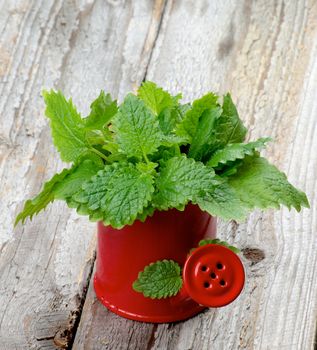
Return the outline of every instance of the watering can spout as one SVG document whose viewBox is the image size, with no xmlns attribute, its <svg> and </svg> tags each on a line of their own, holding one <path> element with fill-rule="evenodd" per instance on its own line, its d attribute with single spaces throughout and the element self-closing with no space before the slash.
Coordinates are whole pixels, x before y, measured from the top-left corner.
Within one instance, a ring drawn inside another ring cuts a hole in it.
<svg viewBox="0 0 317 350">
<path fill-rule="evenodd" d="M 229 249 L 223 246 L 215 244 L 207 244 L 196 249 L 189 255 L 184 265 L 183 272 L 183 286 L 181 292 L 181 298 L 191 298 L 197 303 L 206 307 L 221 307 L 229 304 L 235 300 L 239 295 L 243 288 L 245 280 L 245 274 L 243 265 L 238 255 L 233 252 Z"/>
</svg>

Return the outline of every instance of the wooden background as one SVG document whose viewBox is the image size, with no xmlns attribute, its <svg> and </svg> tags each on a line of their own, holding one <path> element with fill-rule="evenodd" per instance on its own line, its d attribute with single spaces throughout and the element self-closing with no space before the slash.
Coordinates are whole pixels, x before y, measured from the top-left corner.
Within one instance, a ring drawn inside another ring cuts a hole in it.
<svg viewBox="0 0 317 350">
<path fill-rule="evenodd" d="M 317 217 L 315 208 L 317 167 L 317 0 L 137 0 L 0 0 L 0 177 L 0 350 L 69 348 L 90 350 L 105 349 L 184 350 L 261 349 L 314 349 L 317 314 Z M 307 192 L 312 208 L 299 214 L 285 209 L 275 212 L 254 212 L 244 224 L 219 223 L 219 235 L 243 249 L 242 257 L 247 271 L 247 283 L 243 294 L 230 306 L 220 309 L 212 309 L 186 322 L 158 325 L 142 324 L 120 318 L 110 313 L 96 300 L 91 281 L 95 257 L 95 225 L 58 202 L 31 222 L 13 231 L 13 221 L 24 200 L 38 192 L 43 182 L 64 166 L 53 147 L 47 120 L 43 116 L 42 88 L 58 88 L 72 98 L 83 113 L 87 112 L 91 100 L 104 88 L 120 99 L 146 79 L 153 80 L 174 93 L 182 91 L 187 101 L 209 90 L 223 92 L 230 90 L 238 104 L 241 117 L 250 130 L 249 137 L 269 136 L 276 139 L 265 154 L 287 173 L 292 183 Z"/>
</svg>

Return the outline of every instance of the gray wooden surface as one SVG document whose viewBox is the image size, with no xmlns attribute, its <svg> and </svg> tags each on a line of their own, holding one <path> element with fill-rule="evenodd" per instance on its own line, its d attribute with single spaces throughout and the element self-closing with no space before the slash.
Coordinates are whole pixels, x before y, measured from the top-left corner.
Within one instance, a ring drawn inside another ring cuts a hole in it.
<svg viewBox="0 0 317 350">
<path fill-rule="evenodd" d="M 146 0 L 134 1 L 112 0 L 1 0 L 0 5 L 0 196 L 0 350 L 73 348 L 78 349 L 152 349 L 205 350 L 214 349 L 314 349 L 317 315 L 317 225 L 315 203 L 317 156 L 317 4 L 316 0 L 222 0 Z M 212 309 L 186 322 L 159 325 L 143 324 L 125 320 L 110 313 L 97 301 L 91 283 L 95 254 L 95 225 L 70 210 L 62 203 L 56 203 L 31 222 L 13 231 L 13 221 L 25 198 L 33 195 L 40 189 L 42 182 L 64 166 L 53 147 L 47 121 L 43 116 L 42 88 L 59 88 L 73 99 L 83 113 L 88 109 L 88 103 L 102 87 L 120 99 L 129 91 L 134 90 L 143 79 L 151 79 L 173 92 L 182 91 L 186 101 L 210 90 L 222 92 L 230 90 L 237 101 L 241 116 L 250 130 L 250 139 L 268 135 L 276 140 L 266 151 L 267 156 L 286 172 L 293 183 L 307 192 L 312 208 L 299 214 L 283 209 L 277 212 L 254 212 L 244 224 L 219 223 L 219 235 L 243 249 L 242 257 L 247 271 L 247 283 L 243 294 L 233 304 L 221 309 Z"/>
</svg>

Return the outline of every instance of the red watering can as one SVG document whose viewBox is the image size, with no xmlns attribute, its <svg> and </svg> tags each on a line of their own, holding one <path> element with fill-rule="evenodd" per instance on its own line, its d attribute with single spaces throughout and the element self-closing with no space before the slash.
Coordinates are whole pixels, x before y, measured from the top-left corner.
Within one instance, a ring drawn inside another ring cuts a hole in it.
<svg viewBox="0 0 317 350">
<path fill-rule="evenodd" d="M 216 220 L 207 213 L 202 211 L 196 206 L 189 204 L 183 212 L 175 209 L 167 211 L 156 211 L 152 217 L 148 217 L 144 223 L 137 221 L 131 226 L 126 226 L 120 230 L 98 223 L 98 234 L 97 267 L 94 279 L 94 285 L 97 296 L 106 307 L 113 312 L 123 317 L 139 321 L 160 323 L 165 322 L 172 322 L 190 318 L 207 307 L 217 307 L 227 305 L 238 296 L 243 288 L 245 276 L 243 266 L 238 256 L 227 248 L 219 245 L 210 244 L 200 247 L 189 253 L 203 238 L 216 238 Z M 151 299 L 132 289 L 133 282 L 138 278 L 138 273 L 151 263 L 165 259 L 172 260 L 180 264 L 183 268 L 183 288 L 176 296 L 163 299 Z"/>
</svg>

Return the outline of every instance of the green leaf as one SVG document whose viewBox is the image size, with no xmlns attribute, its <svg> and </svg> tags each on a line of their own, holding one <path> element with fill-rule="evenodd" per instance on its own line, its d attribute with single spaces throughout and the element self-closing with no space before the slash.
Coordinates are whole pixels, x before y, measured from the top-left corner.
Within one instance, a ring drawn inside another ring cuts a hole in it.
<svg viewBox="0 0 317 350">
<path fill-rule="evenodd" d="M 194 137 L 193 137 L 191 145 L 189 149 L 189 157 L 202 161 L 208 155 L 209 147 L 210 149 L 209 141 L 212 137 L 217 119 L 219 118 L 222 112 L 221 107 L 216 107 L 209 109 L 205 110 L 199 120 Z"/>
<path fill-rule="evenodd" d="M 68 162 L 76 161 L 79 156 L 90 148 L 89 144 L 85 136 L 85 132 L 83 128 L 84 123 L 76 109 L 72 103 L 71 98 L 68 102 L 61 92 L 54 92 L 52 89 L 50 92 L 44 91 L 43 94 L 46 105 L 46 115 L 50 120 L 51 129 L 54 143 L 59 152 L 63 161 Z"/>
<path fill-rule="evenodd" d="M 168 139 L 173 143 L 188 143 L 188 138 L 187 134 L 184 136 L 178 136 L 174 134 L 178 124 L 180 124 L 184 118 L 185 114 L 191 109 L 191 104 L 180 104 L 176 103 L 174 107 L 165 109 L 159 114 L 158 118 L 160 127 L 162 131 L 165 136 L 164 140 Z"/>
<path fill-rule="evenodd" d="M 175 145 L 167 147 L 168 146 L 160 146 L 157 151 L 157 152 L 150 156 L 150 160 L 153 162 L 163 162 L 173 157 L 179 157 L 181 154 L 179 146 Z"/>
<path fill-rule="evenodd" d="M 176 132 L 177 136 L 186 137 L 190 143 L 195 135 L 196 131 L 198 125 L 199 119 L 203 113 L 207 110 L 212 108 L 217 107 L 218 96 L 212 93 L 209 93 L 198 99 L 194 101 L 191 109 L 187 111 L 184 118 L 177 127 Z"/>
<path fill-rule="evenodd" d="M 123 104 L 120 106 L 119 111 L 114 119 L 114 127 L 115 137 L 122 151 L 129 156 L 144 157 L 145 159 L 148 154 L 154 153 L 157 149 L 161 142 L 162 136 L 157 119 L 151 111 L 147 108 L 142 100 L 131 94 L 129 94 L 125 99 Z"/>
<path fill-rule="evenodd" d="M 107 156 L 107 160 L 109 164 L 116 162 L 120 162 L 119 163 L 128 161 L 128 157 L 125 155 L 121 153 L 114 153 Z"/>
<path fill-rule="evenodd" d="M 58 183 L 62 182 L 65 178 L 68 175 L 74 170 L 70 169 L 65 169 L 60 173 L 54 175 L 49 181 L 45 183 L 43 188 L 41 192 L 37 196 L 32 199 L 25 202 L 23 210 L 17 215 L 15 222 L 15 226 L 21 221 L 24 223 L 27 217 L 30 217 L 31 221 L 34 215 L 38 214 L 41 210 L 45 209 L 48 204 L 54 200 L 54 189 Z"/>
<path fill-rule="evenodd" d="M 185 103 L 187 104 L 178 104 L 176 108 L 176 109 L 178 116 L 178 120 L 181 121 L 183 120 L 186 114 L 189 110 L 191 110 L 192 107 L 190 103 Z"/>
<path fill-rule="evenodd" d="M 237 110 L 233 102 L 229 93 L 224 97 L 224 98 L 222 107 L 223 111 L 221 115 L 215 123 L 215 126 L 213 136 L 209 141 L 209 152 L 211 153 L 218 149 L 223 147 L 228 144 L 235 143 L 239 143 L 244 142 L 247 131 L 239 117 Z"/>
<path fill-rule="evenodd" d="M 223 144 L 244 142 L 247 131 L 242 122 L 237 111 L 236 107 L 233 102 L 230 93 L 224 96 L 223 103 L 223 112 L 218 121 L 216 129 L 216 134 L 217 138 L 223 142 Z"/>
<path fill-rule="evenodd" d="M 237 159 L 234 161 L 229 161 L 225 164 L 221 166 L 221 164 L 220 164 L 215 168 L 214 169 L 217 175 L 221 176 L 223 178 L 230 176 L 231 176 L 237 173 L 238 167 L 242 165 L 243 161 L 243 159 Z M 255 150 L 254 155 L 259 155 Z"/>
<path fill-rule="evenodd" d="M 119 147 L 117 143 L 113 142 L 108 142 L 102 146 L 102 149 L 115 155 L 116 155 L 120 154 L 118 155 L 125 156 L 125 157 L 127 156 L 121 153 L 119 153 Z"/>
<path fill-rule="evenodd" d="M 90 214 L 94 211 L 98 211 L 103 213 L 103 220 L 106 225 L 110 224 L 112 227 L 119 228 L 132 223 L 148 204 L 154 191 L 152 174 L 146 173 L 142 173 L 135 165 L 123 162 L 108 165 L 89 181 L 82 185 L 82 190 L 73 197 L 74 201 L 85 205 L 81 207 L 84 214 Z"/>
<path fill-rule="evenodd" d="M 179 122 L 178 115 L 176 108 L 172 109 L 166 109 L 162 111 L 158 117 L 159 124 L 162 131 L 165 136 L 169 138 L 175 137 L 177 136 L 172 134 L 172 133 Z"/>
<path fill-rule="evenodd" d="M 105 94 L 104 91 L 101 91 L 97 99 L 93 101 L 90 107 L 91 111 L 88 117 L 83 120 L 85 124 L 85 130 L 101 130 L 112 118 L 116 114 L 118 110 L 117 101 L 112 99 L 110 94 Z"/>
<path fill-rule="evenodd" d="M 175 104 L 172 108 L 166 108 L 159 114 L 158 118 L 160 127 L 166 138 L 170 139 L 174 139 L 173 142 L 181 140 L 181 142 L 187 142 L 187 137 L 182 136 L 182 137 L 175 135 L 174 133 L 178 124 L 182 121 L 186 112 L 191 108 L 190 104 L 183 105 L 179 104 Z"/>
<path fill-rule="evenodd" d="M 151 162 L 147 163 L 138 163 L 136 164 L 136 168 L 142 173 L 146 173 L 154 175 L 155 174 L 156 174 L 155 168 L 159 165 L 156 163 Z"/>
<path fill-rule="evenodd" d="M 237 254 L 240 253 L 240 249 L 237 248 L 231 245 L 230 245 L 226 242 L 219 239 L 204 239 L 199 242 L 199 246 L 203 246 L 209 244 L 216 244 L 221 245 L 226 247 L 232 251 Z"/>
<path fill-rule="evenodd" d="M 179 292 L 182 287 L 182 283 L 181 270 L 180 266 L 175 262 L 171 260 L 161 260 L 151 264 L 145 267 L 143 271 L 139 273 L 138 278 L 133 284 L 133 289 L 138 292 L 143 293 L 144 297 L 149 297 L 153 299 L 158 299 L 170 297 L 175 296 Z"/>
<path fill-rule="evenodd" d="M 233 189 L 225 181 L 217 186 L 211 191 L 207 192 L 204 196 L 200 196 L 197 200 L 197 203 L 202 210 L 206 211 L 213 216 L 221 218 L 225 220 L 235 220 L 240 221 L 244 220 L 248 213 L 248 210 Z"/>
<path fill-rule="evenodd" d="M 235 192 L 243 204 L 245 206 L 251 209 L 257 207 L 262 209 L 269 208 L 279 208 L 281 203 L 282 204 L 289 208 L 293 207 L 300 212 L 301 206 L 310 207 L 306 196 L 303 192 L 298 190 L 288 182 L 285 174 L 281 172 L 274 166 L 270 164 L 266 159 L 258 157 L 253 157 L 249 156 L 244 159 L 242 165 L 237 169 L 237 173 L 232 176 L 228 177 L 228 183 Z"/>
<path fill-rule="evenodd" d="M 74 197 L 71 197 L 66 199 L 66 204 L 67 202 L 68 207 L 76 209 L 77 213 L 80 215 L 88 215 L 90 221 L 94 222 L 103 220 L 104 214 L 102 210 L 98 209 L 94 210 L 90 210 L 87 205 L 87 203 L 80 203 L 75 200 Z"/>
<path fill-rule="evenodd" d="M 188 105 L 180 105 L 177 101 L 182 97 L 181 94 L 176 96 L 172 96 L 166 91 L 159 87 L 154 83 L 147 81 L 142 84 L 138 91 L 138 95 L 158 118 L 159 124 L 161 129 L 163 133 L 171 139 L 175 135 L 171 135 L 171 132 L 173 132 L 176 126 L 183 118 L 184 112 L 188 109 Z"/>
<path fill-rule="evenodd" d="M 78 165 L 84 161 L 87 160 L 89 160 L 96 164 L 99 168 L 103 168 L 104 164 L 104 162 L 102 158 L 98 155 L 90 150 L 80 155 L 77 159 L 74 165 Z"/>
<path fill-rule="evenodd" d="M 144 208 L 142 212 L 139 214 L 138 215 L 136 219 L 142 221 L 140 222 L 145 222 L 146 218 L 150 216 L 150 217 L 153 216 L 154 213 L 156 209 L 151 205 L 147 206 L 149 207 Z"/>
<path fill-rule="evenodd" d="M 196 162 L 192 159 L 189 159 L 184 156 L 169 158 L 162 166 L 156 181 L 157 192 L 155 194 L 153 198 L 153 202 L 156 207 L 161 210 L 167 210 L 168 208 L 177 207 L 185 204 L 191 201 L 195 201 L 200 196 L 214 187 L 217 182 L 214 177 L 214 171 L 211 171 L 212 169 L 205 166 L 200 162 Z"/>
<path fill-rule="evenodd" d="M 164 135 L 161 142 L 162 146 L 170 147 L 177 146 L 186 145 L 188 142 L 186 138 L 171 134 L 167 135 Z"/>
<path fill-rule="evenodd" d="M 158 116 L 164 109 L 173 107 L 175 103 L 175 99 L 166 91 L 159 87 L 154 83 L 149 81 L 145 81 L 141 86 L 138 91 L 138 95 L 151 110 L 154 114 Z M 182 96 L 177 96 L 177 99 L 181 97 Z"/>
<path fill-rule="evenodd" d="M 217 167 L 220 164 L 225 164 L 229 162 L 234 161 L 238 159 L 243 159 L 247 155 L 253 155 L 255 150 L 260 150 L 265 147 L 267 142 L 272 140 L 269 138 L 261 138 L 256 141 L 245 144 L 241 143 L 229 144 L 222 149 L 216 151 L 206 165 L 213 167 Z"/>
<path fill-rule="evenodd" d="M 28 216 L 30 219 L 41 211 L 45 209 L 48 204 L 56 199 L 65 199 L 77 192 L 83 182 L 88 181 L 100 168 L 100 162 L 99 164 L 89 159 L 87 159 L 80 163 L 75 165 L 69 169 L 65 169 L 60 173 L 53 176 L 49 181 L 45 183 L 42 190 L 35 198 L 26 201 L 23 209 L 16 218 L 15 227 L 21 219 L 23 224 Z"/>
<path fill-rule="evenodd" d="M 86 138 L 90 145 L 94 146 L 97 145 L 101 145 L 103 146 L 105 142 L 105 140 L 104 136 L 101 131 L 97 130 L 91 130 L 86 132 Z"/>
<path fill-rule="evenodd" d="M 92 178 L 97 172 L 104 167 L 99 164 L 97 164 L 89 159 L 87 159 L 80 164 L 76 167 L 74 167 L 73 171 L 62 181 L 58 183 L 54 189 L 54 199 L 66 199 L 71 197 L 77 193 L 81 188 L 82 184 L 86 182 Z"/>
</svg>

